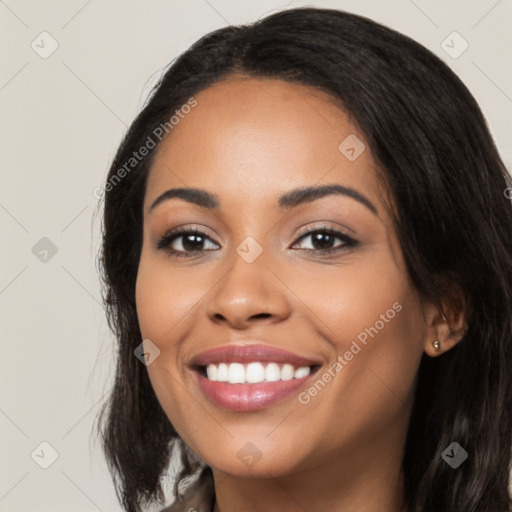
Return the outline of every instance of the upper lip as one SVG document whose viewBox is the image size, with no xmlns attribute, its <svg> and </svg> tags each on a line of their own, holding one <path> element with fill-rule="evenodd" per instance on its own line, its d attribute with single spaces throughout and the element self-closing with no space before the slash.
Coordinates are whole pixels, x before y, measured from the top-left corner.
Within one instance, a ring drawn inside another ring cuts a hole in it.
<svg viewBox="0 0 512 512">
<path fill-rule="evenodd" d="M 285 364 L 290 364 L 296 367 L 301 367 L 321 365 L 320 361 L 295 354 L 284 349 L 262 344 L 249 344 L 239 345 L 231 344 L 218 347 L 202 352 L 194 357 L 191 362 L 192 367 L 196 367 L 206 366 L 210 364 L 229 363 L 247 363 L 260 361 L 273 362 Z"/>
</svg>

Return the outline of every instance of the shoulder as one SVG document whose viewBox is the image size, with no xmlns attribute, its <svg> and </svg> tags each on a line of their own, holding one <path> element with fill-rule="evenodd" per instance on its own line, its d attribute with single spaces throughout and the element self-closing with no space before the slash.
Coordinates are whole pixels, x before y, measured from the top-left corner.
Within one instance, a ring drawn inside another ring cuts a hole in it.
<svg viewBox="0 0 512 512">
<path fill-rule="evenodd" d="M 215 499 L 214 486 L 210 468 L 206 466 L 201 472 L 199 476 L 186 490 L 182 500 L 176 502 L 159 512 L 212 512 Z"/>
</svg>

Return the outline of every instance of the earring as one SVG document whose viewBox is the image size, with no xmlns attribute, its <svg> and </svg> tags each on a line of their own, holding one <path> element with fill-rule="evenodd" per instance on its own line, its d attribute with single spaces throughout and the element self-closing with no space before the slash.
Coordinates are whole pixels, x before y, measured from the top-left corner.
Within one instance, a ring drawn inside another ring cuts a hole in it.
<svg viewBox="0 0 512 512">
<path fill-rule="evenodd" d="M 436 352 L 438 352 L 440 350 L 441 346 L 441 344 L 439 340 L 435 340 L 433 343 L 433 347 L 434 346 Z"/>
</svg>

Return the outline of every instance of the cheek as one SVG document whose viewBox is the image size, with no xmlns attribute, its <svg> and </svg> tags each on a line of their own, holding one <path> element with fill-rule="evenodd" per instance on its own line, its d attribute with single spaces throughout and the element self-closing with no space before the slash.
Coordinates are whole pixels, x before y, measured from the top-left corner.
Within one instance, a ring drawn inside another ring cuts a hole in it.
<svg viewBox="0 0 512 512">
<path fill-rule="evenodd" d="M 333 371 L 334 377 L 325 374 L 328 385 L 319 384 L 316 389 L 311 389 L 311 395 L 303 397 L 317 417 L 328 419 L 328 424 L 337 423 L 340 431 L 351 430 L 355 436 L 374 434 L 409 406 L 415 378 L 422 352 L 423 328 L 420 302 L 413 292 L 407 276 L 385 254 L 382 258 L 368 258 L 359 261 L 359 265 L 350 266 L 348 257 L 346 267 L 327 268 L 321 272 L 317 272 L 314 280 L 305 278 L 296 273 L 293 288 L 314 314 L 318 329 L 333 348 L 333 365 L 336 358 L 341 363 Z"/>
<path fill-rule="evenodd" d="M 334 344 L 338 355 L 345 355 L 352 369 L 348 373 L 361 384 L 364 380 L 376 395 L 394 393 L 406 398 L 415 375 L 422 350 L 422 331 L 420 303 L 412 292 L 406 275 L 388 262 L 381 261 L 381 265 L 369 266 L 356 274 L 348 275 L 337 282 L 338 289 L 337 298 L 330 307 L 329 318 L 333 319 L 332 329 L 337 333 Z"/>
<path fill-rule="evenodd" d="M 401 325 L 399 330 L 405 330 L 402 335 L 407 335 L 414 329 L 405 322 L 405 305 L 411 316 L 410 320 L 414 326 L 418 326 L 417 318 L 413 313 L 418 304 L 412 292 L 408 277 L 392 260 L 390 253 L 377 248 L 370 248 L 363 254 L 347 255 L 340 264 L 318 266 L 312 276 L 311 267 L 298 265 L 291 269 L 280 268 L 283 279 L 306 307 L 305 313 L 309 312 L 310 320 L 315 322 L 326 339 L 341 353 L 348 349 L 347 345 L 360 334 L 363 341 L 365 337 L 372 339 L 365 329 L 370 329 L 375 334 L 374 326 L 377 322 L 377 331 L 384 333 Z"/>
<path fill-rule="evenodd" d="M 193 273 L 185 270 L 176 271 L 162 258 L 149 258 L 143 252 L 138 271 L 136 287 L 136 305 L 140 328 L 144 338 L 154 339 L 156 344 L 166 345 L 166 341 L 170 341 L 176 328 L 180 329 L 183 322 L 187 322 L 188 317 L 193 309 L 204 299 L 208 291 L 208 287 L 204 279 L 194 279 Z"/>
<path fill-rule="evenodd" d="M 358 421 L 352 425 L 356 436 L 371 437 L 376 436 L 384 429 L 395 429 L 397 424 L 403 424 L 407 417 L 413 402 L 415 381 L 422 353 L 417 326 L 415 308 L 405 301 L 401 301 L 402 308 L 392 319 L 384 313 L 386 320 L 369 320 L 365 327 L 361 328 L 358 335 L 350 340 L 350 347 L 342 347 L 347 349 L 344 355 L 346 362 L 338 386 L 338 397 L 343 397 L 344 406 Z"/>
<path fill-rule="evenodd" d="M 143 249 L 138 271 L 135 294 L 138 319 L 143 340 L 148 339 L 157 346 L 160 352 L 151 364 L 146 367 L 151 384 L 158 400 L 173 426 L 180 432 L 186 432 L 187 419 L 190 413 L 187 408 L 188 396 L 182 384 L 183 377 L 178 373 L 184 370 L 179 364 L 180 332 L 185 332 L 190 322 L 188 315 L 201 292 L 195 283 L 186 277 L 186 272 L 172 272 L 165 260 L 151 257 Z"/>
<path fill-rule="evenodd" d="M 172 423 L 178 428 L 187 412 L 189 397 L 182 383 L 185 379 L 187 371 L 182 363 L 183 355 L 183 341 L 197 323 L 197 313 L 206 309 L 206 302 L 208 295 L 216 281 L 207 275 L 182 268 L 175 268 L 163 257 L 156 257 L 143 249 L 138 270 L 135 294 L 138 319 L 142 338 L 151 340 L 159 349 L 159 355 L 147 369 L 154 391 Z"/>
</svg>

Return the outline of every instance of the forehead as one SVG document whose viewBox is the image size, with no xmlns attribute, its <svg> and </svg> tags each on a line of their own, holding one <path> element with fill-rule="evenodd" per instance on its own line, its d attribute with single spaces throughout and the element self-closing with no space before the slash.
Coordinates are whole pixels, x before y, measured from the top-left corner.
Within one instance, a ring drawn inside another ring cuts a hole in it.
<svg viewBox="0 0 512 512">
<path fill-rule="evenodd" d="M 161 143 L 148 179 L 146 198 L 147 202 L 165 189 L 173 187 L 189 187 L 208 188 L 220 195 L 245 194 L 245 205 L 252 198 L 259 200 L 265 196 L 275 196 L 297 186 L 309 186 L 321 183 L 338 183 L 364 189 L 366 194 L 381 195 L 374 161 L 364 136 L 348 114 L 341 109 L 329 95 L 315 88 L 275 79 L 260 79 L 245 77 L 232 77 L 208 88 L 194 96 L 197 103 L 169 132 Z"/>
</svg>

